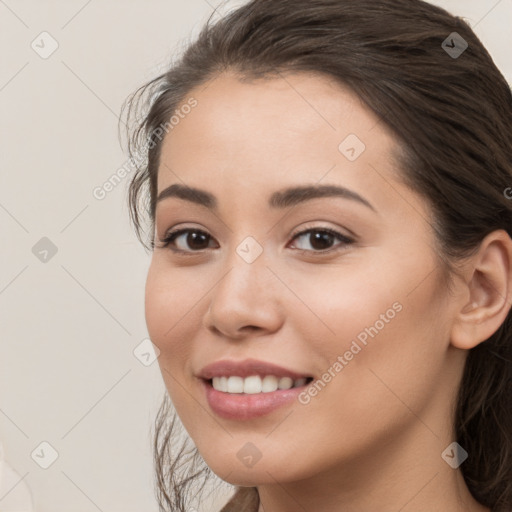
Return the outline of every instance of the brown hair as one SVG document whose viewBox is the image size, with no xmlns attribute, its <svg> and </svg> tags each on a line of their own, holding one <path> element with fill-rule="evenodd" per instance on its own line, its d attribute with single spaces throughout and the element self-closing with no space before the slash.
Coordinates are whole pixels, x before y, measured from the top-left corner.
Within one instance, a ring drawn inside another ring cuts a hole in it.
<svg viewBox="0 0 512 512">
<path fill-rule="evenodd" d="M 154 247 L 153 232 L 161 131 L 191 90 L 228 70 L 249 79 L 285 72 L 309 72 L 327 75 L 352 89 L 394 133 L 403 152 L 401 171 L 404 182 L 427 199 L 434 213 L 436 237 L 446 269 L 454 272 L 456 260 L 473 252 L 488 233 L 502 228 L 512 235 L 512 202 L 503 192 L 512 185 L 512 96 L 510 87 L 473 31 L 464 20 L 421 0 L 253 0 L 214 23 L 209 19 L 198 37 L 170 69 L 136 91 L 129 100 L 128 126 L 133 124 L 130 112 L 146 109 L 130 133 L 129 154 L 136 155 L 142 146 L 145 159 L 138 167 L 129 188 L 130 214 L 140 241 L 148 247 L 142 235 L 142 219 L 150 220 L 150 247 Z M 511 312 L 495 334 L 469 352 L 456 406 L 454 430 L 458 442 L 470 455 L 461 467 L 468 488 L 477 501 L 497 512 L 512 511 L 512 319 Z M 201 477 L 205 482 L 211 473 L 195 449 L 173 456 L 169 449 L 176 414 L 166 428 L 170 404 L 166 395 L 156 422 L 154 445 L 160 508 L 184 511 L 189 487 Z M 469 44 L 466 50 L 457 57 L 441 44 L 455 31 Z M 177 476 L 179 468 L 190 467 L 186 476 Z"/>
</svg>

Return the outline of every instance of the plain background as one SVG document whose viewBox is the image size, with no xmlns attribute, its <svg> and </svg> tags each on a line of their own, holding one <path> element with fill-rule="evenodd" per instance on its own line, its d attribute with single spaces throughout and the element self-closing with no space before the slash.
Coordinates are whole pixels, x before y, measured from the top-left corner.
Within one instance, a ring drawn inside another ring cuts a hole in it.
<svg viewBox="0 0 512 512">
<path fill-rule="evenodd" d="M 189 37 L 193 37 L 213 10 L 220 5 L 220 0 L 159 0 L 145 1 L 99 0 L 33 1 L 0 0 L 0 141 L 0 228 L 2 237 L 0 257 L 0 436 L 7 460 L 31 488 L 37 512 L 157 511 L 154 495 L 150 428 L 165 388 L 156 362 L 146 367 L 133 353 L 147 336 L 144 314 L 144 283 L 150 257 L 138 243 L 127 219 L 126 192 L 129 176 L 101 201 L 92 192 L 128 160 L 118 141 L 117 120 L 123 101 L 135 88 L 158 74 Z M 508 80 L 512 82 L 512 0 L 438 0 L 434 2 L 469 21 Z M 46 470 L 35 463 L 30 454 L 45 440 L 58 451 L 58 459 Z M 58 42 L 58 49 L 45 60 L 30 45 L 45 30 Z M 44 263 L 32 252 L 35 245 L 46 236 L 58 251 Z M 219 497 L 216 503 L 203 503 L 204 511 L 215 510 L 226 498 Z"/>
</svg>

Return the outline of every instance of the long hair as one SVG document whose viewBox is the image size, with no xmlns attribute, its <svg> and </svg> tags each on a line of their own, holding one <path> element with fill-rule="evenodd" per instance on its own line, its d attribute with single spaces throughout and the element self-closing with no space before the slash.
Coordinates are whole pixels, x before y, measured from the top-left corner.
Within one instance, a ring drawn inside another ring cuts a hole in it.
<svg viewBox="0 0 512 512">
<path fill-rule="evenodd" d="M 252 0 L 215 22 L 210 17 L 197 37 L 165 72 L 137 90 L 128 100 L 129 151 L 138 164 L 129 188 L 130 216 L 139 239 L 147 249 L 155 247 L 153 238 L 158 165 L 163 136 L 174 127 L 169 121 L 189 99 L 190 90 L 229 70 L 246 80 L 278 75 L 282 72 L 308 72 L 326 75 L 353 90 L 395 135 L 402 154 L 400 175 L 409 186 L 426 198 L 434 213 L 436 238 L 447 271 L 453 271 L 456 260 L 473 252 L 488 233 L 503 228 L 512 237 L 512 202 L 504 191 L 512 185 L 512 91 L 481 42 L 465 21 L 421 0 Z M 488 340 L 469 351 L 454 413 L 456 440 L 470 455 L 460 469 L 474 498 L 495 512 L 512 511 L 512 319 L 510 311 L 504 323 Z M 196 451 L 171 455 L 167 449 L 175 425 L 174 418 L 166 426 L 163 414 L 154 442 L 160 510 L 185 511 L 190 483 L 208 475 L 207 468 L 198 469 L 202 459 Z M 178 479 L 163 473 L 165 467 L 187 467 L 192 469 Z M 149 237 L 144 235 L 146 221 L 149 225 Z"/>
</svg>

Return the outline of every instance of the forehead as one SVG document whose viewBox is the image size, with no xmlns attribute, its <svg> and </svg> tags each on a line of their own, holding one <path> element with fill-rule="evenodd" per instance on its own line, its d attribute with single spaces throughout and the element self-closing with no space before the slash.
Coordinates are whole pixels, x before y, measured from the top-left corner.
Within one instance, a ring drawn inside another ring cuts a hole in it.
<svg viewBox="0 0 512 512">
<path fill-rule="evenodd" d="M 276 190 L 287 185 L 326 182 L 349 186 L 354 190 L 374 199 L 371 203 L 376 204 L 387 199 L 379 197 L 392 179 L 399 176 L 393 155 L 398 143 L 384 123 L 348 88 L 325 76 L 305 74 L 282 74 L 271 78 L 243 81 L 233 74 L 224 74 L 190 91 L 181 104 L 187 103 L 192 97 L 196 103 L 163 140 L 158 179 L 158 193 L 171 184 L 181 182 L 191 186 L 210 189 L 216 196 L 231 193 L 245 199 L 251 195 L 258 195 L 266 201 L 271 189 Z"/>
<path fill-rule="evenodd" d="M 249 159 L 257 155 L 260 160 L 267 154 L 280 155 L 280 160 L 305 152 L 312 157 L 323 154 L 339 156 L 339 145 L 350 135 L 354 135 L 370 150 L 378 151 L 381 155 L 394 144 L 394 140 L 374 113 L 348 88 L 323 75 L 301 74 L 284 74 L 270 78 L 243 81 L 235 75 L 225 73 L 190 91 L 182 101 L 182 105 L 192 98 L 196 101 L 196 106 L 188 111 L 172 129 L 164 140 L 162 154 L 168 158 L 181 161 L 208 152 L 212 158 L 223 156 Z M 221 146 L 224 154 L 220 155 L 216 149 Z"/>
<path fill-rule="evenodd" d="M 350 89 L 325 76 L 301 73 L 281 75 L 270 78 L 243 81 L 234 74 L 223 74 L 189 92 L 183 103 L 193 97 L 198 105 L 174 128 L 165 145 L 174 145 L 177 150 L 187 138 L 187 147 L 204 147 L 205 143 L 212 145 L 231 141 L 231 145 L 246 151 L 266 145 L 267 150 L 278 148 L 281 154 L 297 150 L 305 144 L 308 150 L 318 147 L 321 141 L 337 150 L 340 143 L 350 134 L 355 134 L 362 140 L 371 140 L 373 146 L 379 145 L 383 147 L 390 137 L 381 126 L 376 128 L 380 120 Z"/>
</svg>

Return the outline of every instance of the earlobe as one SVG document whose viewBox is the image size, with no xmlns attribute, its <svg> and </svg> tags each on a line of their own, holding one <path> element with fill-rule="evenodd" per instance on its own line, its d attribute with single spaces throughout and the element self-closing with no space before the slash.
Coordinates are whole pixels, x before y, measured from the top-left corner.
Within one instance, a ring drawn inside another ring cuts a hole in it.
<svg viewBox="0 0 512 512">
<path fill-rule="evenodd" d="M 498 230 L 491 233 L 484 238 L 477 253 L 467 261 L 465 272 L 469 279 L 465 282 L 464 299 L 452 326 L 451 339 L 451 344 L 457 348 L 469 350 L 492 336 L 505 320 L 511 308 L 512 302 L 512 240 L 505 230 Z"/>
</svg>

